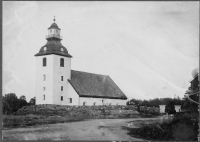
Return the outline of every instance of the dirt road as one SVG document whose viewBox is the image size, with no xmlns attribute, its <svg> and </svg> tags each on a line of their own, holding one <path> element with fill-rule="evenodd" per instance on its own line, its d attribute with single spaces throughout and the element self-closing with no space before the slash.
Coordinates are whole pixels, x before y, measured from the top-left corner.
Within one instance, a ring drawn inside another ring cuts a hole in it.
<svg viewBox="0 0 200 142">
<path fill-rule="evenodd" d="M 142 139 L 135 138 L 128 135 L 126 130 L 122 129 L 123 126 L 128 126 L 128 122 L 133 122 L 133 127 L 137 127 L 134 123 L 135 122 L 143 120 L 151 120 L 160 119 L 158 118 L 133 118 L 129 119 L 96 119 L 83 121 L 67 123 L 52 124 L 42 125 L 32 126 L 24 128 L 5 129 L 2 131 L 4 140 L 91 140 L 89 141 L 96 140 L 115 140 L 136 141 L 141 141 Z"/>
</svg>

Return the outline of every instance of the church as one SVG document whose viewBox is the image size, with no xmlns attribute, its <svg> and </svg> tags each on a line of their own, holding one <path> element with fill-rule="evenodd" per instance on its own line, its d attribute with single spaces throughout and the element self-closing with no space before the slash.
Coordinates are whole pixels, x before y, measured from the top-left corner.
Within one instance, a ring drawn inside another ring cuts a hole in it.
<svg viewBox="0 0 200 142">
<path fill-rule="evenodd" d="M 35 54 L 36 60 L 36 104 L 45 104 L 68 105 L 77 105 L 75 106 L 88 105 L 90 106 L 95 105 L 126 105 L 127 98 L 126 96 L 109 76 L 79 71 L 71 70 L 71 61 L 72 57 L 69 53 L 67 49 L 61 44 L 62 36 L 60 36 L 60 30 L 61 30 L 55 22 L 55 17 L 54 22 L 48 29 L 48 34 L 46 37 L 47 43 L 43 46 L 42 46 L 37 54 Z"/>
</svg>

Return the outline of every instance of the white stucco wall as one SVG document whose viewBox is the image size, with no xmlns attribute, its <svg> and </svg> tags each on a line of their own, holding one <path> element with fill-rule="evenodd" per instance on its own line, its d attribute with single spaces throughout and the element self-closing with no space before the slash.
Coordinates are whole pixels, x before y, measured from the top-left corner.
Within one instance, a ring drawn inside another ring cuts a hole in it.
<svg viewBox="0 0 200 142">
<path fill-rule="evenodd" d="M 71 59 L 68 57 L 61 56 L 57 55 L 52 55 L 53 57 L 53 81 L 54 85 L 53 86 L 53 103 L 55 104 L 62 105 L 66 105 L 68 102 L 67 98 L 68 92 L 68 79 L 70 78 L 71 74 Z M 60 59 L 63 58 L 64 60 L 64 67 L 60 67 Z M 64 80 L 62 82 L 61 80 L 61 76 L 63 76 Z M 63 86 L 63 91 L 61 91 L 61 86 Z M 61 101 L 61 96 L 63 96 L 63 101 Z"/>
<path fill-rule="evenodd" d="M 92 98 L 84 97 L 80 97 L 79 105 L 83 105 L 84 101 L 85 103 L 85 105 L 89 105 L 90 106 L 94 105 L 95 102 L 95 105 L 110 105 L 108 104 L 115 105 L 126 105 L 127 100 L 113 99 L 98 98 Z M 103 99 L 103 103 L 102 101 Z"/>
<path fill-rule="evenodd" d="M 51 55 L 47 55 L 45 56 L 37 56 L 36 59 L 36 104 L 52 104 L 53 102 L 53 70 L 53 56 Z M 43 58 L 46 57 L 47 61 L 47 64 L 44 68 L 43 65 Z M 43 80 L 44 76 L 45 74 L 46 76 L 46 80 Z M 45 95 L 45 100 L 43 99 L 43 95 Z M 43 87 L 45 87 L 46 88 L 44 92 Z"/>
<path fill-rule="evenodd" d="M 68 99 L 68 104 L 66 105 L 78 105 L 79 103 L 79 96 L 71 85 L 72 84 L 68 83 L 68 97 L 67 95 Z M 72 98 L 72 103 L 69 103 L 69 98 Z"/>
<path fill-rule="evenodd" d="M 68 94 L 68 79 L 70 78 L 71 72 L 71 59 L 67 57 L 56 55 L 55 55 L 51 54 L 53 55 L 37 56 L 36 59 L 36 104 L 49 104 L 66 105 L 68 102 L 67 96 Z M 64 67 L 60 67 L 60 58 L 63 58 L 64 60 Z M 46 57 L 47 61 L 47 64 L 44 68 L 43 65 L 43 58 Z M 46 79 L 47 80 L 43 81 L 43 77 L 44 73 L 46 75 Z M 45 96 L 45 100 L 43 100 L 43 93 Z M 61 81 L 61 76 L 63 76 L 63 81 Z M 61 86 L 63 86 L 63 91 L 61 91 Z M 43 87 L 47 88 L 45 89 L 47 90 L 43 91 Z M 63 101 L 61 101 L 61 96 L 63 96 Z"/>
</svg>

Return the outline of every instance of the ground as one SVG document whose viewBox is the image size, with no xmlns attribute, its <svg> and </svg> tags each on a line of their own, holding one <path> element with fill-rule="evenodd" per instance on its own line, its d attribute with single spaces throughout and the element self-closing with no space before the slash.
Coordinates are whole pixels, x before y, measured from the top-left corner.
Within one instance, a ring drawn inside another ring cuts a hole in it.
<svg viewBox="0 0 200 142">
<path fill-rule="evenodd" d="M 92 119 L 83 121 L 66 123 L 52 124 L 43 125 L 39 125 L 22 128 L 4 128 L 2 132 L 3 134 L 3 139 L 6 140 L 91 140 L 116 140 L 135 141 L 141 141 L 144 139 L 135 138 L 128 135 L 127 134 L 128 131 L 125 129 L 123 129 L 123 126 L 128 127 L 138 127 L 137 122 L 140 121 L 145 121 L 161 119 L 162 118 L 159 117 L 155 118 L 140 118 L 118 119 Z M 128 122 L 132 122 L 132 126 L 130 126 Z"/>
</svg>

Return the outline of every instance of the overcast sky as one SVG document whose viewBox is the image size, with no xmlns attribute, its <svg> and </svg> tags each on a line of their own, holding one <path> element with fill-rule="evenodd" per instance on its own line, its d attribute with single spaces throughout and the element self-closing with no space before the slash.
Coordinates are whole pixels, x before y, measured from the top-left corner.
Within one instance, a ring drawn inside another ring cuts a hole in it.
<svg viewBox="0 0 200 142">
<path fill-rule="evenodd" d="M 53 17 L 56 16 L 56 22 L 61 30 L 61 36 L 63 36 L 62 44 L 66 47 L 69 53 L 73 56 L 71 66 L 73 70 L 83 71 L 93 73 L 109 75 L 125 94 L 129 98 L 144 99 L 170 97 L 178 96 L 183 97 L 184 93 L 189 86 L 189 82 L 192 78 L 191 71 L 199 67 L 199 2 L 188 2 L 184 1 L 180 2 L 157 2 L 105 1 L 98 2 L 86 1 L 82 2 L 76 1 L 61 1 L 57 2 L 37 1 L 17 1 L 7 2 L 3 1 L 3 94 L 8 93 L 16 93 L 17 96 L 25 95 L 28 101 L 35 96 L 36 57 L 34 56 L 46 42 L 47 29 L 53 22 Z"/>
</svg>

